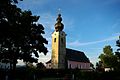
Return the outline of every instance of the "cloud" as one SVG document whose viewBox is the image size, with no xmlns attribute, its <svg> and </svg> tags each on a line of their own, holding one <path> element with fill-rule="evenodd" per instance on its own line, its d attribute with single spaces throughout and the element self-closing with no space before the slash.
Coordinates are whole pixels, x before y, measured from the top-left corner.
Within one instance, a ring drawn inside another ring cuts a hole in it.
<svg viewBox="0 0 120 80">
<path fill-rule="evenodd" d="M 54 30 L 54 26 L 56 17 L 49 12 L 45 12 L 47 13 L 38 14 L 36 15 L 40 15 L 40 18 L 38 22 L 42 24 L 43 24 L 43 25 L 47 31 L 48 29 L 49 31 Z M 51 33 L 52 33 L 52 32 L 51 31 Z"/>
<path fill-rule="evenodd" d="M 36 14 L 39 15 L 40 15 L 39 23 L 42 23 L 45 27 L 47 30 L 51 31 L 52 34 L 52 31 L 56 30 L 54 28 L 54 26 L 56 22 L 57 14 L 50 14 L 53 13 L 49 11 L 41 14 Z M 66 17 L 63 13 L 62 17 L 63 19 L 62 23 L 64 24 L 64 31 L 66 29 L 67 30 L 71 28 L 73 28 L 74 22 L 74 20 L 69 18 L 70 17 Z"/>
<path fill-rule="evenodd" d="M 74 20 L 69 17 L 69 18 L 65 16 L 65 18 L 63 15 L 63 19 L 64 29 L 67 30 L 72 30 L 73 29 L 75 24 L 74 25 L 75 21 L 74 23 L 75 20 Z"/>
<path fill-rule="evenodd" d="M 52 48 L 48 47 L 48 51 L 50 51 L 46 54 L 48 55 L 41 54 L 43 53 L 39 54 L 38 62 L 41 62 L 45 64 L 45 63 L 51 59 L 51 49 Z"/>
<path fill-rule="evenodd" d="M 118 20 L 111 26 L 111 29 L 119 29 L 120 23 L 120 19 L 116 19 Z"/>
<path fill-rule="evenodd" d="M 115 34 L 120 36 L 120 32 L 119 32 L 115 33 Z"/>
<path fill-rule="evenodd" d="M 17 65 L 24 65 L 26 64 L 22 61 L 24 60 L 19 60 L 18 58 L 17 62 L 18 61 Z"/>
<path fill-rule="evenodd" d="M 111 37 L 101 40 L 89 42 L 82 43 L 77 40 L 76 41 L 67 43 L 67 45 L 72 46 L 84 46 L 89 45 L 96 44 L 100 43 L 105 42 L 116 40 L 118 39 L 118 36 L 115 36 Z"/>
<path fill-rule="evenodd" d="M 38 5 L 43 5 L 49 2 L 49 0 L 22 0 L 24 1 L 20 1 L 18 4 L 21 2 L 23 4 L 24 2 L 24 4 L 29 6 Z"/>
</svg>

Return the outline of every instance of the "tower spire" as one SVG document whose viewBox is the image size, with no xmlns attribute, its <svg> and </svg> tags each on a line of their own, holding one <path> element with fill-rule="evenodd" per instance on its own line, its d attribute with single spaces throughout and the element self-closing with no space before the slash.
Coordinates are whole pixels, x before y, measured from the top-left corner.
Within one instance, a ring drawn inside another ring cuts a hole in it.
<svg viewBox="0 0 120 80">
<path fill-rule="evenodd" d="M 61 15 L 62 14 L 58 13 L 58 16 L 56 20 L 57 21 L 55 25 L 55 30 L 58 31 L 62 31 L 64 27 L 63 23 L 61 23 L 62 19 Z"/>
</svg>

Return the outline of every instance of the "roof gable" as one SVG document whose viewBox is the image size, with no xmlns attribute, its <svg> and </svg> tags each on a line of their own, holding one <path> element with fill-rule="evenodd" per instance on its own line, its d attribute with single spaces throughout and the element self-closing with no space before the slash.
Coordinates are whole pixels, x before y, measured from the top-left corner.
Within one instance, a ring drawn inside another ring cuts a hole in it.
<svg viewBox="0 0 120 80">
<path fill-rule="evenodd" d="M 66 48 L 66 57 L 68 60 L 82 62 L 91 62 L 89 60 L 84 53 L 84 52 L 79 51 L 71 49 Z"/>
</svg>

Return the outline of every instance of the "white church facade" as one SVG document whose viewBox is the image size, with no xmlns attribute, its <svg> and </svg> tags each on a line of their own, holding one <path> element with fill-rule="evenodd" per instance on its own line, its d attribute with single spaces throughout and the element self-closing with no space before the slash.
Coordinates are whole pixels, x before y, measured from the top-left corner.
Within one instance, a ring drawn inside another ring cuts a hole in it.
<svg viewBox="0 0 120 80">
<path fill-rule="evenodd" d="M 58 14 L 58 16 L 56 20 L 57 21 L 55 25 L 55 30 L 52 34 L 52 52 L 51 61 L 50 59 L 47 63 L 46 61 L 46 68 L 59 69 L 77 69 L 75 68 L 82 69 L 90 69 L 90 62 L 89 60 L 84 53 L 84 52 L 79 51 L 67 48 L 66 47 L 66 35 L 64 31 L 63 32 L 64 26 L 62 22 L 61 23 L 62 19 L 61 14 Z"/>
</svg>

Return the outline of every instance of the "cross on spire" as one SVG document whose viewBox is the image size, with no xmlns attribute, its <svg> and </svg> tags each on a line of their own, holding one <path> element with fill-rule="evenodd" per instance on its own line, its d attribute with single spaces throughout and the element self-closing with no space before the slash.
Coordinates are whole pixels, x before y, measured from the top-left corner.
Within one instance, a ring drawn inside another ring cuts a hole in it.
<svg viewBox="0 0 120 80">
<path fill-rule="evenodd" d="M 61 9 L 59 7 L 58 12 L 58 14 L 61 14 Z"/>
<path fill-rule="evenodd" d="M 60 13 L 61 9 L 59 7 L 58 12 L 58 16 L 56 20 L 57 21 L 55 25 L 55 30 L 58 31 L 62 31 L 64 27 L 63 23 L 61 22 L 62 20 L 61 14 Z"/>
</svg>

